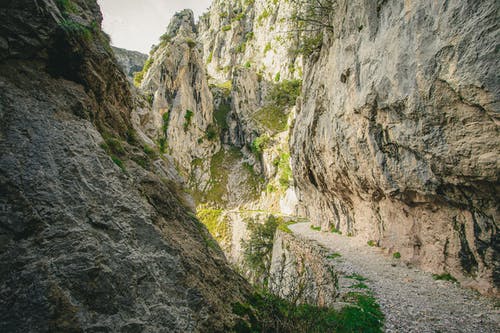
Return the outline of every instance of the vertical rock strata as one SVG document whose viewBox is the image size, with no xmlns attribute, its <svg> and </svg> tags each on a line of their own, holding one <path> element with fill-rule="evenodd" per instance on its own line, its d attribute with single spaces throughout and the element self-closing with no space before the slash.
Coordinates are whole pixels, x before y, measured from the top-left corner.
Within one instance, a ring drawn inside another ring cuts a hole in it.
<svg viewBox="0 0 500 333">
<path fill-rule="evenodd" d="M 464 284 L 485 292 L 497 292 L 500 286 L 498 225 L 499 217 L 499 112 L 498 3 L 494 1 L 341 1 L 337 5 L 333 18 L 334 32 L 325 36 L 322 51 L 309 59 L 305 71 L 302 108 L 297 117 L 290 146 L 295 179 L 303 202 L 313 223 L 328 230 L 332 226 L 346 234 L 359 234 L 394 252 L 400 252 L 402 258 L 433 272 L 449 272 Z"/>
<path fill-rule="evenodd" d="M 119 70 L 107 40 L 100 30 L 101 15 L 95 1 L 14 0 L 0 3 L 0 332 L 227 332 L 236 320 L 231 308 L 232 302 L 243 302 L 250 289 L 244 280 L 230 269 L 219 248 L 203 226 L 184 205 L 183 195 L 176 185 L 176 171 L 167 160 L 154 155 L 140 142 L 132 127 L 131 114 L 135 106 L 125 75 Z"/>
</svg>

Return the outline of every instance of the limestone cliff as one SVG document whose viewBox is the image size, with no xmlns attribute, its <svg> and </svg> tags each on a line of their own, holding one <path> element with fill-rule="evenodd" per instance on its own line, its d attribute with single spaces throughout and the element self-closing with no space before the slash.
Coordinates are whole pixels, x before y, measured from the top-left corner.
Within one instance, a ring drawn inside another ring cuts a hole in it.
<svg viewBox="0 0 500 333">
<path fill-rule="evenodd" d="M 95 1 L 16 0 L 0 2 L 0 325 L 1 332 L 186 332 L 229 331 L 238 317 L 232 313 L 231 303 L 244 301 L 250 290 L 248 284 L 230 269 L 218 246 L 186 206 L 186 196 L 177 184 L 178 175 L 169 159 L 141 140 L 142 133 L 133 130 L 131 116 L 136 105 L 125 76 L 119 68 L 105 35 L 100 30 L 101 15 Z"/>
<path fill-rule="evenodd" d="M 403 259 L 434 272 L 449 272 L 463 283 L 484 292 L 494 292 L 500 286 L 498 225 L 499 217 L 499 112 L 498 3 L 494 1 L 405 1 L 337 1 L 330 17 L 333 33 L 325 29 L 322 50 L 308 58 L 304 79 L 303 102 L 294 127 L 291 146 L 295 180 L 300 190 L 300 197 L 313 223 L 327 230 L 333 227 L 347 234 L 356 234 L 394 252 L 400 252 Z"/>
<path fill-rule="evenodd" d="M 152 105 L 149 127 L 158 128 L 154 139 L 164 145 L 185 177 L 199 209 L 199 216 L 203 216 L 231 259 L 237 262 L 240 239 L 246 236 L 244 220 L 264 218 L 270 214 L 295 214 L 298 208 L 291 175 L 288 141 L 289 126 L 295 114 L 295 102 L 300 92 L 302 71 L 301 54 L 290 52 L 289 48 L 299 41 L 291 23 L 292 7 L 288 3 L 257 1 L 253 3 L 238 1 L 215 1 L 196 26 L 192 12 L 187 10 L 175 15 L 158 45 L 154 47 L 143 71 L 136 76 L 136 82 Z M 269 29 L 274 31 L 270 37 Z"/>
<path fill-rule="evenodd" d="M 498 187 L 500 141 L 498 137 L 498 76 L 496 6 L 495 1 L 471 2 L 448 1 L 443 3 L 428 1 L 417 3 L 394 1 L 268 1 L 216 0 L 196 26 L 189 11 L 178 14 L 148 60 L 149 64 L 139 78 L 152 106 L 159 143 L 162 136 L 184 176 L 207 225 L 233 259 L 241 248 L 237 240 L 247 237 L 244 221 L 274 214 L 305 215 L 324 230 L 340 230 L 346 235 L 357 235 L 392 252 L 399 252 L 405 261 L 436 273 L 450 272 L 464 284 L 486 293 L 497 292 L 499 284 Z"/>
<path fill-rule="evenodd" d="M 111 47 L 115 55 L 116 59 L 124 72 L 130 79 L 133 79 L 136 72 L 140 72 L 143 68 L 146 60 L 149 57 L 145 54 L 135 51 L 128 50 L 121 48 L 115 47 Z"/>
</svg>

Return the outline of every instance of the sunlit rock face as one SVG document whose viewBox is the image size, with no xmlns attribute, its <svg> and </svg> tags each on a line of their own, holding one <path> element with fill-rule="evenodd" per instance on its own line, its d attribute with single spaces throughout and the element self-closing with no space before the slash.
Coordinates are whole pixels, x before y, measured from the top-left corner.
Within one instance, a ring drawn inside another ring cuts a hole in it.
<svg viewBox="0 0 500 333">
<path fill-rule="evenodd" d="M 433 272 L 450 272 L 464 284 L 485 292 L 497 292 L 500 285 L 498 236 L 499 204 L 499 122 L 498 47 L 497 4 L 493 1 L 422 1 L 418 2 L 386 1 L 381 3 L 361 1 L 339 1 L 332 22 L 335 32 L 326 36 L 321 52 L 311 57 L 305 70 L 303 101 L 293 132 L 291 147 L 295 180 L 300 190 L 300 198 L 314 224 L 327 229 L 333 226 L 346 234 L 359 234 L 385 248 L 401 254 L 402 258 Z"/>
<path fill-rule="evenodd" d="M 231 270 L 216 243 L 186 205 L 184 192 L 177 184 L 179 176 L 169 159 L 154 155 L 140 139 L 139 128 L 134 129 L 130 117 L 136 106 L 125 75 L 119 68 L 108 42 L 100 30 L 101 15 L 95 1 L 3 1 L 0 7 L 0 325 L 1 332 L 228 332 L 236 319 L 231 308 L 231 303 L 243 301 L 251 288 L 242 278 Z"/>
</svg>

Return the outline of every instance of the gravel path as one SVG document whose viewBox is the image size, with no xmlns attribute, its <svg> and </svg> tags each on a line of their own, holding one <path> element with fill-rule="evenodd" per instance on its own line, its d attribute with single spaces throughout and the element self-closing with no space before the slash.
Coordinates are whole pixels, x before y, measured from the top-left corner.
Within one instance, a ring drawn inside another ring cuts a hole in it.
<svg viewBox="0 0 500 333">
<path fill-rule="evenodd" d="M 460 288 L 458 284 L 445 281 L 435 281 L 430 274 L 414 268 L 410 268 L 398 260 L 383 254 L 381 249 L 362 244 L 354 239 L 336 234 L 316 231 L 311 229 L 309 223 L 299 223 L 288 227 L 297 235 L 316 241 L 321 245 L 343 256 L 337 258 L 336 267 L 345 275 L 357 273 L 369 279 L 365 282 L 374 293 L 385 316 L 385 332 L 419 333 L 458 332 L 480 333 L 487 332 L 500 333 L 500 310 L 494 308 L 494 301 L 488 298 L 480 296 L 474 291 Z"/>
</svg>

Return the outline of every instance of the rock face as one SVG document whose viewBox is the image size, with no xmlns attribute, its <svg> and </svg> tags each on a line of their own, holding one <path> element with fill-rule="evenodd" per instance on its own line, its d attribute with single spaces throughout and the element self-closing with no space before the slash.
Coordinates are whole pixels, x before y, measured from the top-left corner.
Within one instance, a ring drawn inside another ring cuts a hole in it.
<svg viewBox="0 0 500 333">
<path fill-rule="evenodd" d="M 194 16 L 192 10 L 185 10 L 175 15 L 170 24 L 166 33 L 162 36 L 160 45 L 153 51 L 150 59 L 151 65 L 149 70 L 144 73 L 144 78 L 141 83 L 141 89 L 151 97 L 152 107 L 152 114 L 161 116 L 155 125 L 160 129 L 159 138 L 165 140 L 165 145 L 173 157 L 178 167 L 185 176 L 192 175 L 201 177 L 195 189 L 207 187 L 208 179 L 205 175 L 210 173 L 210 159 L 220 148 L 213 115 L 213 98 L 208 85 L 201 52 L 196 41 L 196 27 L 194 23 Z"/>
<path fill-rule="evenodd" d="M 300 81 L 302 66 L 300 54 L 288 51 L 290 47 L 296 45 L 297 39 L 288 19 L 292 14 L 291 4 L 260 0 L 252 3 L 236 1 L 215 1 L 206 15 L 195 25 L 192 11 L 188 10 L 177 13 L 170 23 L 159 44 L 153 48 L 142 75 L 140 88 L 148 97 L 152 109 L 140 113 L 140 127 L 154 140 L 163 141 L 181 173 L 186 177 L 189 188 L 198 206 L 199 214 L 222 245 L 228 257 L 237 262 L 241 256 L 240 235 L 246 235 L 243 219 L 259 219 L 272 213 L 294 214 L 297 208 L 291 175 L 288 141 L 290 124 L 295 113 L 295 100 L 300 91 Z M 270 37 L 269 29 L 275 31 Z"/>
<path fill-rule="evenodd" d="M 498 292 L 500 280 L 498 221 L 499 217 L 499 112 L 498 4 L 494 1 L 403 2 L 399 1 L 339 1 L 331 19 L 334 33 L 325 33 L 322 50 L 309 58 L 305 71 L 302 108 L 297 117 L 291 142 L 292 162 L 296 184 L 300 190 L 300 198 L 314 224 L 326 230 L 333 226 L 346 234 L 357 234 L 395 252 L 400 252 L 403 259 L 436 273 L 449 272 L 464 284 L 485 292 Z"/>
<path fill-rule="evenodd" d="M 243 279 L 232 271 L 212 238 L 185 205 L 185 197 L 176 184 L 178 177 L 171 162 L 156 155 L 139 141 L 131 125 L 130 115 L 134 105 L 128 82 L 115 61 L 107 40 L 100 30 L 101 15 L 95 1 L 74 0 L 68 2 L 47 0 L 37 1 L 19 0 L 0 3 L 0 242 L 0 332 L 186 332 L 229 331 L 235 319 L 230 303 L 244 300 L 250 289 Z"/>
<path fill-rule="evenodd" d="M 125 74 L 131 79 L 133 79 L 135 72 L 141 72 L 148 57 L 148 55 L 135 51 L 128 50 L 116 47 L 112 47 L 115 57 Z"/>
<path fill-rule="evenodd" d="M 291 300 L 295 303 L 304 303 L 332 307 L 338 302 L 338 278 L 333 262 L 328 258 L 333 256 L 325 249 L 319 245 L 291 234 L 278 230 L 275 237 L 273 249 L 269 283 L 269 290 L 273 293 L 283 298 Z"/>
</svg>

